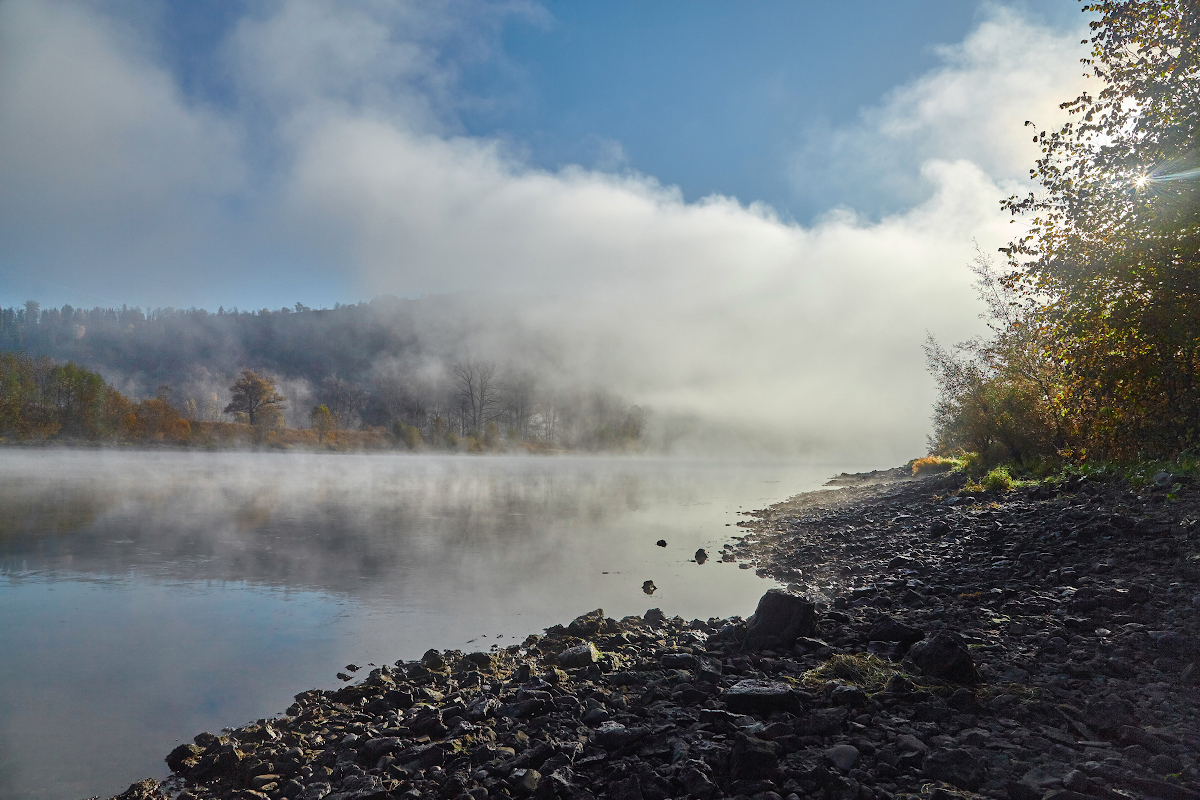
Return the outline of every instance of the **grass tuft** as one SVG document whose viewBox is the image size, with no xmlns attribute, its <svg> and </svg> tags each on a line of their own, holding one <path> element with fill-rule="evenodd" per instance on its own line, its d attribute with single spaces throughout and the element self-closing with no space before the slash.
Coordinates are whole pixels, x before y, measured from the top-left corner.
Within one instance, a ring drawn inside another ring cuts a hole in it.
<svg viewBox="0 0 1200 800">
<path fill-rule="evenodd" d="M 817 686 L 833 680 L 846 684 L 857 686 L 869 692 L 880 692 L 892 676 L 901 673 L 888 662 L 869 654 L 839 654 L 833 656 L 823 664 L 805 673 L 800 682 L 810 686 Z"/>
</svg>

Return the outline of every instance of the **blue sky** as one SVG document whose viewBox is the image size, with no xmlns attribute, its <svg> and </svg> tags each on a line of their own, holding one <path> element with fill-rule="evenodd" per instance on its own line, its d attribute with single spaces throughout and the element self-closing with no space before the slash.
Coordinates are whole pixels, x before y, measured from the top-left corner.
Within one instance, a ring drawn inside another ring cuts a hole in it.
<svg viewBox="0 0 1200 800">
<path fill-rule="evenodd" d="M 786 217 L 804 221 L 855 198 L 857 210 L 872 214 L 898 210 L 904 200 L 884 197 L 868 204 L 832 186 L 809 187 L 784 168 L 792 152 L 823 131 L 852 123 L 863 108 L 877 104 L 889 91 L 938 66 L 937 47 L 960 42 L 993 4 L 958 0 L 862 0 L 853 3 L 663 0 L 656 2 L 560 2 L 492 14 L 487 54 L 478 53 L 477 39 L 449 42 L 439 57 L 455 71 L 457 97 L 442 120 L 449 130 L 503 141 L 530 164 L 554 170 L 572 164 L 605 169 L 632 169 L 680 189 L 689 202 L 714 193 L 768 203 Z M 164 3 L 153 7 L 149 35 L 183 92 L 195 100 L 234 110 L 239 106 L 237 82 L 221 59 L 224 42 L 245 16 L 261 16 L 267 5 L 232 0 L 220 3 Z M 1026 17 L 1060 31 L 1079 24 L 1079 3 L 1068 0 L 1010 4 Z M 145 4 L 129 7 L 144 16 Z"/>
<path fill-rule="evenodd" d="M 1023 122 L 1057 125 L 1060 103 L 1089 87 L 1081 72 L 1087 21 L 1074 0 L 998 3 L 941 2 L 501 2 L 402 0 L 166 3 L 144 0 L 99 4 L 61 0 L 0 0 L 0 304 L 272 307 L 354 302 L 387 293 L 410 297 L 469 291 L 512 309 L 520 324 L 572 355 L 572 368 L 653 406 L 762 422 L 793 419 L 799 397 L 826 432 L 870 418 L 908 443 L 921 441 L 932 393 L 919 346 L 929 330 L 952 342 L 980 332 L 979 309 L 966 266 L 977 252 L 992 253 L 1022 229 L 1000 213 L 1001 198 L 1029 190 L 1028 169 L 1038 153 Z M 503 330 L 481 337 L 502 351 Z"/>
<path fill-rule="evenodd" d="M 347 103 L 405 129 L 487 143 L 526 169 L 562 170 L 572 165 L 609 174 L 633 174 L 679 191 L 688 204 L 713 194 L 769 205 L 782 219 L 806 224 L 840 206 L 872 220 L 915 205 L 933 192 L 919 171 L 932 152 L 906 153 L 882 170 L 864 167 L 863 122 L 911 84 L 947 68 L 947 53 L 1001 11 L 1053 35 L 1080 28 L 1079 5 L 1071 0 L 1003 5 L 945 0 L 837 3 L 779 2 L 443 3 L 378 2 L 329 6 L 309 14 L 310 26 L 324 13 L 348 25 L 340 41 L 312 41 L 311 60 L 286 77 L 297 86 L 264 85 L 255 71 L 295 56 L 263 48 L 303 49 L 304 42 L 266 41 L 262 29 L 287 24 L 288 8 L 278 3 L 132 1 L 108 6 L 8 0 L 0 6 L 0 32 L 9 36 L 9 91 L 0 90 L 0 114 L 45 116 L 45 125 L 10 122 L 35 128 L 26 147 L 0 145 L 0 165 L 20 174 L 0 201 L 0 232 L 13 234 L 0 250 L 0 302 L 8 305 L 32 296 L 53 304 L 283 305 L 298 290 L 312 306 L 352 300 L 381 287 L 363 283 L 337 232 L 319 242 L 280 227 L 281 190 L 296 162 L 285 130 L 308 69 L 346 72 L 322 101 Z M 98 108 L 56 108 L 55 84 L 85 82 L 70 74 L 71 67 L 112 89 L 117 108 L 146 81 L 160 83 L 159 108 L 132 109 L 133 118 L 111 121 L 113 141 L 86 135 Z M 170 172 L 179 163 L 169 151 L 195 149 L 188 136 L 199 136 L 202 151 L 224 136 L 197 171 L 145 192 L 113 175 L 104 187 L 105 146 L 142 148 L 173 162 L 163 169 L 139 162 L 126 171 Z M 72 25 L 98 41 L 73 48 L 58 74 L 34 74 L 29 82 L 44 81 L 45 101 L 19 94 L 21 68 L 54 57 L 55 45 L 69 49 Z M 256 264 L 252 277 L 220 293 L 172 278 L 176 270 L 238 271 L 238 262 Z M 390 50 L 355 61 L 355 15 L 383 28 Z M 47 182 L 41 168 L 76 208 L 48 196 L 38 211 L 22 200 L 22 184 L 41 194 Z M 415 282 L 382 288 L 409 294 L 458 288 L 454 283 Z M 123 200 L 135 196 L 123 219 L 113 219 L 103 206 Z M 128 74 L 104 74 L 116 59 Z M 385 62 L 415 57 L 416 62 L 394 68 Z M 151 221 L 135 206 L 149 200 Z M 290 291 L 272 290 L 285 275 Z M 62 124 L 78 125 L 75 142 Z"/>
</svg>

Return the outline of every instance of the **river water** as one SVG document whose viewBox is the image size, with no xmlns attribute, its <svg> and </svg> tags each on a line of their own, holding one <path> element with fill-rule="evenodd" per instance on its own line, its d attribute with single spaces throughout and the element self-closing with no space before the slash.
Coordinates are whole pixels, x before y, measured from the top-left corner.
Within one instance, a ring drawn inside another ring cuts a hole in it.
<svg viewBox="0 0 1200 800">
<path fill-rule="evenodd" d="M 543 457 L 214 453 L 6 448 L 0 451 L 0 799 L 70 800 L 119 792 L 135 779 L 165 776 L 164 754 L 193 735 L 281 713 L 297 691 L 340 685 L 334 674 L 349 664 L 379 664 L 419 657 L 428 647 L 482 650 L 507 645 L 599 606 L 615 618 L 655 607 L 687 619 L 750 614 L 759 595 L 773 584 L 718 558 L 722 545 L 737 533 L 738 514 L 819 486 L 829 475 L 859 465 L 614 457 Z M 702 566 L 691 559 L 700 546 L 713 556 Z M 642 592 L 646 579 L 659 587 L 651 597 Z"/>
</svg>

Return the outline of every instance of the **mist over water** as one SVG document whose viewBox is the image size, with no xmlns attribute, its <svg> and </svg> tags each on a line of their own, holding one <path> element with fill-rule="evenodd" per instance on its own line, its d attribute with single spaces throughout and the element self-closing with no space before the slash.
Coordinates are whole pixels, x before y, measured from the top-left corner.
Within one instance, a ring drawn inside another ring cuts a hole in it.
<svg viewBox="0 0 1200 800">
<path fill-rule="evenodd" d="M 343 666 L 417 658 L 429 647 L 481 650 L 510 644 L 600 606 L 615 618 L 657 607 L 688 619 L 750 614 L 759 595 L 773 584 L 718 558 L 722 545 L 737 533 L 738 514 L 817 486 L 832 473 L 861 465 L 618 457 L 497 457 L 382 455 L 316 455 L 6 449 L 0 468 L 0 656 L 0 797 L 60 800 L 117 792 L 138 778 L 165 774 L 164 754 L 193 735 L 282 712 L 295 693 L 311 687 L 332 688 Z M 711 555 L 704 566 L 690 560 L 699 546 Z M 660 587 L 652 597 L 641 592 L 645 579 Z"/>
</svg>

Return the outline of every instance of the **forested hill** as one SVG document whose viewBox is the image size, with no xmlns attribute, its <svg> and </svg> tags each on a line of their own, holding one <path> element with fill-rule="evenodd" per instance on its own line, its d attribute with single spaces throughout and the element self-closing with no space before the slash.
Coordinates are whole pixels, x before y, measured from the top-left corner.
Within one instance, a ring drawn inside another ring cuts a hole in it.
<svg viewBox="0 0 1200 800">
<path fill-rule="evenodd" d="M 556 345 L 524 327 L 518 314 L 493 299 L 463 293 L 412 300 L 389 297 L 324 310 L 300 306 L 275 310 L 129 309 L 40 308 L 36 302 L 0 310 L 0 350 L 48 357 L 58 363 L 72 362 L 95 371 L 119 391 L 135 398 L 156 396 L 169 386 L 171 400 L 188 419 L 216 422 L 230 418 L 222 413 L 229 400 L 229 387 L 244 368 L 272 377 L 287 400 L 284 413 L 288 427 L 307 429 L 314 406 L 327 405 L 342 428 L 412 426 L 432 437 L 440 424 L 463 434 L 482 434 L 491 422 L 507 437 L 579 447 L 609 447 L 640 434 L 641 410 L 612 392 L 564 373 L 565 356 Z"/>
<path fill-rule="evenodd" d="M 151 390 L 162 383 L 181 388 L 200 367 L 215 375 L 235 375 L 240 368 L 251 366 L 289 377 L 300 377 L 318 381 L 331 374 L 350 381 L 366 379 L 380 355 L 415 355 L 422 347 L 414 327 L 414 301 L 387 297 L 365 303 L 315 310 L 298 305 L 291 309 L 248 311 L 163 308 L 145 312 L 137 308 L 40 308 L 36 302 L 0 310 L 0 348 L 79 363 L 112 375 L 110 380 L 133 381 Z"/>
</svg>

